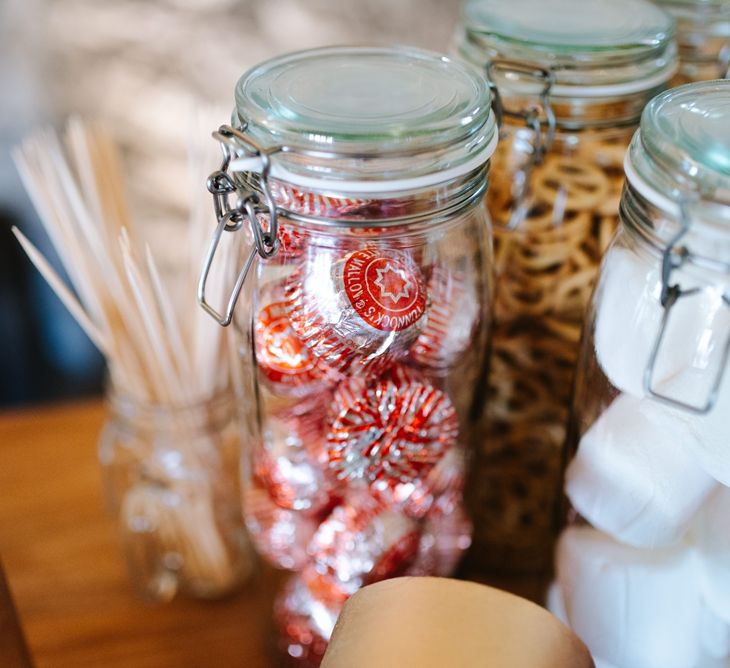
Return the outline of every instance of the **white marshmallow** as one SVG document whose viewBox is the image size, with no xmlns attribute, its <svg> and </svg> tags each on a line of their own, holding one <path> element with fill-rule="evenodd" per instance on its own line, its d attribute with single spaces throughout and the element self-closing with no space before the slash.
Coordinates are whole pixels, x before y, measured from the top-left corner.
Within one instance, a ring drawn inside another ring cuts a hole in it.
<svg viewBox="0 0 730 668">
<path fill-rule="evenodd" d="M 701 637 L 703 649 L 710 657 L 717 659 L 722 659 L 730 657 L 730 625 L 712 612 L 707 606 L 703 607 L 701 622 Z"/>
<path fill-rule="evenodd" d="M 546 607 L 556 618 L 567 626 L 571 626 L 565 608 L 562 592 L 558 583 L 554 581 L 549 586 L 546 597 Z M 612 664 L 594 656 L 593 659 L 596 668 L 618 668 Z"/>
<path fill-rule="evenodd" d="M 700 506 L 716 486 L 716 482 L 698 463 L 687 443 L 695 438 L 686 421 L 652 401 L 636 399 L 630 395 L 619 395 L 582 437 L 575 457 L 567 470 L 565 490 L 574 508 L 593 525 L 621 541 L 636 547 L 665 546 L 677 541 L 683 536 Z"/>
<path fill-rule="evenodd" d="M 695 531 L 695 538 L 699 555 L 699 563 L 700 581 L 704 598 L 709 608 L 726 623 L 730 625 L 730 489 L 721 486 L 710 498 L 699 514 Z"/>
<path fill-rule="evenodd" d="M 705 655 L 701 660 L 694 668 L 730 668 L 730 659 L 726 658 L 721 658 L 721 659 L 710 657 L 709 655 Z"/>
<path fill-rule="evenodd" d="M 595 665 L 595 668 L 621 668 L 616 666 L 597 657 L 593 657 Z"/>
<path fill-rule="evenodd" d="M 640 550 L 623 545 L 595 529 L 587 527 L 572 527 L 565 530 L 558 544 L 556 559 L 557 580 L 561 589 L 570 625 L 582 639 L 595 657 L 623 668 L 691 668 L 700 658 L 700 627 L 701 599 L 697 582 L 696 563 L 690 548 L 684 545 L 664 550 Z"/>
<path fill-rule="evenodd" d="M 644 374 L 661 325 L 663 309 L 660 303 L 661 285 L 661 259 L 637 253 L 621 247 L 613 247 L 606 256 L 597 293 L 597 309 L 594 342 L 599 363 L 609 381 L 617 388 L 638 397 L 644 396 Z M 657 387 L 691 367 L 702 369 L 711 359 L 719 365 L 719 354 L 730 329 L 730 309 L 722 301 L 722 286 L 707 289 L 692 273 L 691 269 L 683 269 L 672 273 L 671 281 L 686 289 L 698 286 L 704 288 L 697 294 L 680 298 L 673 306 L 655 367 L 653 386 Z"/>
<path fill-rule="evenodd" d="M 568 626 L 569 624 L 560 588 L 557 582 L 552 582 L 549 587 L 546 596 L 546 608 L 558 619 Z"/>
<path fill-rule="evenodd" d="M 693 455 L 708 473 L 725 486 L 730 486 L 730 378 L 723 379 L 716 403 L 712 410 L 706 415 L 695 414 L 679 408 L 665 407 L 666 412 L 676 418 L 685 422 L 687 427 L 695 437 L 687 440 Z M 662 386 L 661 391 L 676 399 L 697 405 L 704 402 L 709 395 L 712 376 L 716 371 L 716 367 L 701 373 L 695 369 L 684 373 Z M 730 377 L 730 372 L 725 373 Z"/>
</svg>

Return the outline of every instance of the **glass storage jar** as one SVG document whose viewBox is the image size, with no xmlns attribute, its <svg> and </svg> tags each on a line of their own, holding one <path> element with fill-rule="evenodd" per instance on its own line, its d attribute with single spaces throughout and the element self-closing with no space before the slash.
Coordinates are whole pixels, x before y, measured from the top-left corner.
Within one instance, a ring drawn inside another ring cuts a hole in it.
<svg viewBox="0 0 730 668">
<path fill-rule="evenodd" d="M 665 12 L 644 0 L 469 0 L 464 6 L 458 49 L 465 59 L 483 69 L 493 88 L 502 125 L 487 198 L 494 229 L 496 288 L 487 426 L 474 470 L 474 496 L 470 501 L 475 522 L 474 556 L 484 568 L 528 572 L 548 572 L 554 543 L 565 431 L 583 316 L 602 254 L 616 227 L 624 154 L 645 103 L 665 86 L 677 68 L 673 21 Z"/>
<path fill-rule="evenodd" d="M 727 374 L 730 333 L 730 80 L 686 85 L 662 94 L 648 104 L 626 160 L 626 183 L 621 202 L 621 226 L 605 257 L 585 330 L 573 404 L 575 453 L 566 473 L 566 492 L 572 506 L 572 523 L 561 535 L 556 554 L 556 587 L 552 593 L 552 607 L 563 614 L 597 658 L 611 666 L 639 668 L 687 668 L 726 665 L 730 654 L 730 381 Z"/>
<path fill-rule="evenodd" d="M 229 593 L 253 572 L 255 556 L 248 538 L 240 506 L 240 483 L 238 473 L 241 439 L 233 394 L 229 391 L 189 405 L 155 405 L 120 394 L 111 388 L 107 395 L 109 417 L 100 435 L 99 456 L 107 508 L 118 520 L 120 536 L 131 581 L 144 598 L 160 601 L 170 600 L 179 592 L 202 598 L 216 598 Z"/>
<path fill-rule="evenodd" d="M 677 84 L 721 78 L 730 78 L 730 0 L 653 0 L 659 5 L 663 7 L 675 17 L 677 24 L 677 38 L 680 62 L 680 70 L 675 80 Z"/>
<path fill-rule="evenodd" d="M 480 74 L 443 56 L 410 49 L 329 48 L 282 56 L 252 69 L 238 81 L 233 125 L 214 133 L 224 146 L 224 167 L 210 178 L 219 224 L 198 289 L 201 303 L 223 324 L 232 320 L 240 336 L 240 361 L 254 379 L 258 413 L 244 496 L 244 513 L 258 550 L 274 564 L 297 573 L 274 606 L 285 651 L 303 662 L 318 663 L 340 606 L 359 586 L 401 573 L 449 575 L 470 542 L 471 525 L 461 506 L 465 453 L 482 400 L 492 291 L 490 225 L 484 201 L 488 163 L 498 137 L 488 89 Z M 205 302 L 204 285 L 219 240 L 242 226 L 253 243 L 224 314 Z M 256 260 L 255 279 L 244 278 Z M 233 310 L 240 290 L 245 296 Z"/>
</svg>

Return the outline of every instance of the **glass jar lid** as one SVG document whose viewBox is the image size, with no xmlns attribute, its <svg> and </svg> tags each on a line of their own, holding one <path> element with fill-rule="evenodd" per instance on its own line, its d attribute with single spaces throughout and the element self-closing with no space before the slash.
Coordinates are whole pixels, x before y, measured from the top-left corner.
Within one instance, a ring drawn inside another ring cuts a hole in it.
<svg viewBox="0 0 730 668">
<path fill-rule="evenodd" d="M 676 53 L 674 21 L 669 14 L 646 0 L 467 0 L 463 10 L 463 32 L 460 37 L 459 50 L 464 57 L 475 64 L 482 65 L 495 59 L 506 59 L 537 64 L 551 69 L 556 77 L 550 95 L 610 96 L 652 89 L 668 80 L 676 71 Z"/>
<path fill-rule="evenodd" d="M 730 275 L 730 122 L 730 79 L 684 85 L 668 91 L 652 100 L 643 113 L 639 130 L 635 134 L 625 160 L 626 186 L 621 203 L 622 221 L 651 246 L 665 254 L 681 245 L 687 253 L 677 255 L 675 260 L 701 266 L 723 276 Z"/>
<path fill-rule="evenodd" d="M 497 136 L 489 91 L 482 77 L 470 68 L 441 55 L 413 49 L 362 47 L 334 47 L 293 53 L 266 62 L 245 73 L 236 85 L 234 123 L 245 128 L 245 132 L 266 148 L 280 148 L 271 157 L 271 174 L 276 178 L 311 187 L 321 186 L 321 181 L 347 182 L 350 191 L 403 189 L 441 182 L 483 166 L 493 151 Z"/>
<path fill-rule="evenodd" d="M 627 179 L 657 206 L 676 209 L 676 202 L 695 196 L 726 202 L 730 207 L 730 80 L 719 80 L 686 85 L 666 92 L 653 99 L 643 111 L 640 128 L 633 139 L 626 161 Z"/>
<path fill-rule="evenodd" d="M 695 80 L 728 77 L 730 62 L 730 0 L 654 0 L 673 15 L 677 22 L 677 38 L 680 57 L 684 73 Z"/>
<path fill-rule="evenodd" d="M 708 50 L 701 42 L 705 40 L 715 38 L 730 37 L 730 0 L 653 0 L 660 6 L 666 9 L 676 19 L 678 36 L 680 43 L 680 50 L 691 47 L 700 52 Z"/>
</svg>

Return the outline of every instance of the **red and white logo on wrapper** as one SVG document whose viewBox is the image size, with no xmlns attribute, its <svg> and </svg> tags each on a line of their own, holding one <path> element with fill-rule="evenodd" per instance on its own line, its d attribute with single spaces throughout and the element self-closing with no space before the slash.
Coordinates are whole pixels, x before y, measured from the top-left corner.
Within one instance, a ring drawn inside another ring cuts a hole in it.
<svg viewBox="0 0 730 668">
<path fill-rule="evenodd" d="M 345 262 L 343 277 L 346 294 L 351 304 L 359 316 L 369 325 L 381 331 L 399 331 L 407 328 L 419 320 L 424 314 L 426 303 L 426 296 L 423 284 L 413 271 L 400 259 L 382 256 L 375 249 L 362 249 L 352 253 Z"/>
</svg>

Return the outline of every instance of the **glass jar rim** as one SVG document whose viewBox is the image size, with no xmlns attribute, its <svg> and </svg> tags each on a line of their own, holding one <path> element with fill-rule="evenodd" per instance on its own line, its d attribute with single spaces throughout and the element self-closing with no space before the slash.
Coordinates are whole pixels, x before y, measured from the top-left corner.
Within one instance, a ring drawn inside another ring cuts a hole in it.
<svg viewBox="0 0 730 668">
<path fill-rule="evenodd" d="M 150 424 L 164 424 L 181 416 L 185 416 L 193 426 L 207 424 L 219 424 L 229 419 L 235 410 L 235 399 L 232 387 L 220 388 L 205 396 L 195 397 L 183 403 L 144 399 L 108 381 L 105 393 L 104 402 L 109 412 L 116 417 L 128 422 L 140 420 Z"/>
<path fill-rule="evenodd" d="M 677 25 L 677 36 L 683 61 L 695 58 L 697 53 L 701 54 L 708 51 L 708 46 L 712 54 L 719 58 L 723 43 L 723 38 L 730 38 L 730 0 L 654 0 L 657 4 L 668 12 L 675 18 Z M 716 44 L 706 44 L 713 40 L 721 40 Z"/>
<path fill-rule="evenodd" d="M 681 201 L 688 198 L 703 198 L 730 203 L 730 79 L 688 84 L 667 91 L 655 97 L 644 109 L 639 130 L 635 135 L 625 159 L 626 177 L 638 191 L 647 192 L 647 197 L 661 208 L 677 212 Z"/>
<path fill-rule="evenodd" d="M 498 58 L 540 64 L 551 69 L 555 77 L 551 95 L 593 97 L 630 94 L 653 89 L 672 78 L 677 68 L 674 19 L 668 12 L 645 0 L 515 0 L 509 3 L 502 0 L 468 0 L 462 10 L 462 29 L 457 37 L 459 53 L 467 60 L 481 66 Z M 566 18 L 559 22 L 545 19 L 556 15 Z"/>
<path fill-rule="evenodd" d="M 626 184 L 620 206 L 622 221 L 658 252 L 663 253 L 677 249 L 680 238 L 683 249 L 681 261 L 730 275 L 730 128 L 726 120 L 730 115 L 730 80 L 719 80 L 685 85 L 660 94 L 647 105 L 625 158 Z"/>
<path fill-rule="evenodd" d="M 284 55 L 265 62 L 245 73 L 237 82 L 234 123 L 272 153 L 271 176 L 305 187 L 315 187 L 323 181 L 345 182 L 342 189 L 370 193 L 432 185 L 471 171 L 488 160 L 496 146 L 497 130 L 488 87 L 477 71 L 438 53 L 405 47 L 326 47 Z M 257 171 L 257 165 L 242 155 L 230 165 L 234 171 Z"/>
</svg>

